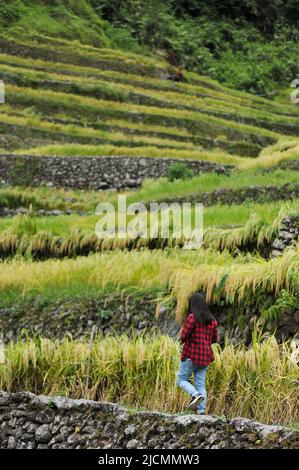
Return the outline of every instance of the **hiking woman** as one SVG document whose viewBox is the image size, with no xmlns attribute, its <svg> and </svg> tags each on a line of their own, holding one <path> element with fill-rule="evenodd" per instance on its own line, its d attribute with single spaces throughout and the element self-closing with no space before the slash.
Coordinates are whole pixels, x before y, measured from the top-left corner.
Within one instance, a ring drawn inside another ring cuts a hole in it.
<svg viewBox="0 0 299 470">
<path fill-rule="evenodd" d="M 205 384 L 206 373 L 209 365 L 214 359 L 214 357 L 211 345 L 217 342 L 218 334 L 218 325 L 216 320 L 210 312 L 203 295 L 199 293 L 191 295 L 189 307 L 189 312 L 181 332 L 181 342 L 184 343 L 181 358 L 180 366 L 177 377 L 177 385 L 192 397 L 188 407 L 190 409 L 197 409 L 197 414 L 205 414 L 207 394 Z M 194 386 L 189 380 L 194 373 Z"/>
</svg>

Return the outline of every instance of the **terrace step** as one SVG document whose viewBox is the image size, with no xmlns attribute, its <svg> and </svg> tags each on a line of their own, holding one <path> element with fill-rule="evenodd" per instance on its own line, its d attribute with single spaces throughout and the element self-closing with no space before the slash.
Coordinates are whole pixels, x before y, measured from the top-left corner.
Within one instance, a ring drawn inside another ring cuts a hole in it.
<svg viewBox="0 0 299 470">
<path fill-rule="evenodd" d="M 96 294 L 89 297 L 77 295 L 68 297 L 61 293 L 59 299 L 54 299 L 37 294 L 28 299 L 16 297 L 11 305 L 0 302 L 0 326 L 4 343 L 20 340 L 24 337 L 39 335 L 45 338 L 52 338 L 62 339 L 69 335 L 74 339 L 89 339 L 92 331 L 98 334 L 108 335 L 126 334 L 130 336 L 142 335 L 146 333 L 159 333 L 166 334 L 173 338 L 177 338 L 180 328 L 175 317 L 176 305 L 161 308 L 157 318 L 156 313 L 157 305 L 166 293 L 147 290 L 135 291 L 130 288 L 129 292 L 108 291 L 97 290 Z M 273 319 L 265 318 L 263 312 L 277 301 L 275 294 L 266 294 L 262 303 L 258 298 L 255 293 L 250 291 L 248 301 L 231 304 L 222 301 L 210 303 L 210 307 L 219 325 L 219 340 L 223 344 L 227 335 L 232 343 L 241 343 L 250 344 L 257 319 L 263 324 L 263 331 L 269 334 L 274 334 L 279 342 L 296 337 L 299 326 L 299 309 L 295 305 Z"/>
<path fill-rule="evenodd" d="M 45 186 L 81 189 L 113 189 L 136 188 L 140 186 L 143 180 L 149 178 L 159 178 L 167 175 L 168 168 L 172 165 L 178 163 L 179 159 L 164 158 L 136 157 L 120 156 L 66 157 L 68 158 L 22 155 L 2 155 L 0 157 L 0 184 L 27 186 Z M 185 159 L 184 162 L 187 167 L 193 170 L 195 175 L 207 172 L 213 172 L 221 174 L 229 174 L 233 166 L 206 161 Z"/>
<path fill-rule="evenodd" d="M 217 140 L 221 136 L 230 141 L 245 141 L 262 147 L 276 143 L 281 134 L 245 124 L 238 123 L 220 118 L 207 115 L 201 112 L 193 112 L 184 110 L 155 107 L 134 104 L 92 99 L 92 103 L 87 103 L 80 96 L 72 94 L 48 91 L 41 92 L 30 88 L 11 88 L 8 84 L 8 104 L 13 107 L 20 107 L 26 109 L 29 105 L 34 107 L 41 115 L 54 116 L 58 111 L 72 117 L 90 120 L 120 119 L 135 123 L 143 122 L 147 124 L 168 126 L 186 129 L 196 136 L 203 137 L 208 136 Z"/>
<path fill-rule="evenodd" d="M 6 123 L 0 120 L 0 146 L 10 151 L 19 149 L 23 150 L 45 145 L 50 145 L 58 143 L 69 144 L 76 143 L 88 145 L 110 145 L 137 147 L 145 147 L 149 146 L 149 142 L 142 139 L 146 138 L 161 139 L 161 143 L 155 142 L 155 147 L 163 149 L 187 149 L 193 144 L 195 149 L 200 146 L 204 149 L 222 149 L 233 155 L 237 155 L 248 157 L 257 157 L 263 147 L 260 145 L 248 142 L 238 141 L 229 141 L 209 138 L 202 136 L 184 136 L 152 131 L 146 131 L 118 126 L 112 126 L 97 122 L 89 123 L 88 127 L 95 130 L 108 131 L 111 135 L 110 139 L 108 135 L 106 138 L 84 136 L 84 126 L 80 123 L 75 122 L 82 135 L 78 135 L 65 130 L 65 132 L 52 129 L 45 129 L 23 124 L 23 125 Z M 116 139 L 113 135 L 114 131 L 124 133 L 123 138 Z M 60 120 L 44 118 L 42 123 L 51 122 L 57 122 Z M 69 125 L 71 121 L 67 122 L 59 122 L 63 125 Z M 163 139 L 168 139 L 164 144 Z"/>
<path fill-rule="evenodd" d="M 42 123 L 61 115 L 70 121 L 81 121 L 78 127 L 84 128 L 88 120 L 91 129 L 104 129 L 112 134 L 115 130 L 110 126 L 105 126 L 105 120 L 109 119 L 127 121 L 131 126 L 114 127 L 125 134 L 124 139 L 117 140 L 107 137 L 76 135 L 81 133 L 65 129 L 47 131 L 36 126 L 24 124 L 25 130 L 20 126 L 13 127 L 3 124 L 3 148 L 13 149 L 29 148 L 28 142 L 32 142 L 34 147 L 38 146 L 38 141 L 53 143 L 61 142 L 67 148 L 71 143 L 87 144 L 107 144 L 125 146 L 127 136 L 131 147 L 141 146 L 159 149 L 177 149 L 177 142 L 182 142 L 182 149 L 200 146 L 209 149 L 222 149 L 233 155 L 256 157 L 265 146 L 275 143 L 283 134 L 298 135 L 298 114 L 295 108 L 225 88 L 215 81 L 187 72 L 184 82 L 175 82 L 176 69 L 163 60 L 107 49 L 76 45 L 70 42 L 38 35 L 32 42 L 21 43 L 14 39 L 0 38 L 0 46 L 4 63 L 2 77 L 7 84 L 7 105 L 13 110 L 34 108 L 33 119 Z M 149 126 L 161 126 L 182 129 L 185 135 L 145 132 L 136 129 L 141 122 Z M 17 55 L 22 58 L 13 62 Z M 13 132 L 15 140 L 9 139 Z"/>
<path fill-rule="evenodd" d="M 208 192 L 196 192 L 179 197 L 163 198 L 163 201 L 169 204 L 174 203 L 179 203 L 181 204 L 185 202 L 193 203 L 200 202 L 204 204 L 204 206 L 212 206 L 218 204 L 224 204 L 228 205 L 237 204 L 241 204 L 246 201 L 252 201 L 262 203 L 279 200 L 291 200 L 299 197 L 299 182 L 297 183 L 288 183 L 281 185 L 255 186 L 244 186 L 236 189 L 228 188 L 221 188 Z M 144 203 L 148 208 L 151 203 L 159 203 L 159 201 L 154 200 Z"/>
<path fill-rule="evenodd" d="M 112 251 L 116 249 L 132 251 L 147 249 L 152 250 L 163 250 L 184 248 L 189 240 L 185 238 L 149 238 L 124 239 L 112 238 L 108 239 L 98 238 L 94 232 L 88 232 L 59 236 L 55 236 L 50 232 L 43 230 L 35 233 L 31 236 L 11 233 L 4 233 L 0 238 L 0 258 L 4 259 L 18 255 L 23 256 L 29 256 L 35 260 L 43 260 L 51 258 L 74 258 L 78 256 L 87 256 L 93 253 Z M 299 215 L 292 215 L 282 220 L 280 229 L 272 231 L 272 236 L 268 235 L 263 241 L 259 240 L 257 231 L 261 231 L 262 227 L 257 223 L 251 227 L 251 233 L 247 233 L 246 226 L 237 228 L 233 238 L 234 229 L 223 230 L 215 228 L 205 230 L 203 237 L 203 248 L 221 251 L 225 249 L 231 252 L 257 252 L 264 257 L 282 255 L 285 249 L 296 246 L 299 233 Z M 50 216 L 54 217 L 61 216 L 75 215 L 75 211 L 47 210 L 38 209 L 34 214 L 31 209 L 21 208 L 14 209 L 0 208 L 0 217 L 29 214 L 43 217 Z M 77 211 L 77 216 L 86 216 L 91 214 Z M 246 236 L 240 237 L 239 231 L 246 231 Z M 226 234 L 229 242 L 226 242 Z"/>
<path fill-rule="evenodd" d="M 100 57 L 100 48 L 97 52 L 97 56 L 86 53 L 83 53 L 75 48 L 71 49 L 67 44 L 62 47 L 52 47 L 48 45 L 26 44 L 22 44 L 8 40 L 2 37 L 0 40 L 0 48 L 1 52 L 20 57 L 38 59 L 54 62 L 94 67 L 103 70 L 122 71 L 128 73 L 135 73 L 143 75 L 147 75 L 152 77 L 165 78 L 169 75 L 169 71 L 172 67 L 163 67 L 156 65 L 147 65 L 136 61 L 126 61 L 112 57 L 110 60 L 109 57 Z"/>
<path fill-rule="evenodd" d="M 72 77 L 85 77 L 88 79 L 98 80 L 110 83 L 115 87 L 117 84 L 128 85 L 146 90 L 154 90 L 162 93 L 169 92 L 196 98 L 209 98 L 222 103 L 234 103 L 248 111 L 251 109 L 260 112 L 261 109 L 273 115 L 282 116 L 299 117 L 296 108 L 257 97 L 253 95 L 239 93 L 235 94 L 235 90 L 221 87 L 219 84 L 213 88 L 209 87 L 208 83 L 204 82 L 199 86 L 190 84 L 189 79 L 187 83 L 180 83 L 169 80 L 155 79 L 144 81 L 140 79 L 140 75 L 117 72 L 102 71 L 97 68 L 76 66 L 76 65 L 71 66 L 61 63 L 45 61 L 38 61 L 22 59 L 21 62 L 16 63 L 15 56 L 5 54 L 0 57 L 4 64 L 15 67 L 17 73 L 26 70 L 43 71 L 49 74 L 53 73 L 62 75 Z"/>
<path fill-rule="evenodd" d="M 26 125 L 10 124 L 3 123 L 0 119 L 0 138 L 5 140 L 7 135 L 13 135 L 14 139 L 8 139 L 7 145 L 11 150 L 31 148 L 39 142 L 43 145 L 51 145 L 56 143 L 71 144 L 76 143 L 84 145 L 109 145 L 139 147 L 146 147 L 150 144 L 143 140 L 144 134 L 134 137 L 134 141 L 130 136 L 123 135 L 118 138 L 113 136 L 113 132 L 105 138 L 101 137 L 99 132 L 99 137 L 84 135 L 84 128 L 79 129 L 83 135 L 79 135 L 66 130 L 65 132 L 52 129 L 45 129 L 31 126 L 30 124 Z M 161 139 L 161 143 L 155 142 L 155 147 L 163 149 L 175 149 L 188 150 L 190 142 L 182 142 L 174 140 L 168 142 Z M 250 153 L 255 154 L 262 148 L 257 146 L 244 144 L 237 142 L 226 146 L 230 149 L 237 148 L 243 149 Z M 8 145 L 12 142 L 11 146 Z"/>
<path fill-rule="evenodd" d="M 47 449 L 56 448 L 71 449 L 84 448 L 107 449 L 107 441 L 110 448 L 122 449 L 181 448 L 188 444 L 189 449 L 212 448 L 275 448 L 298 448 L 299 432 L 280 426 L 266 425 L 244 418 L 227 419 L 214 416 L 197 416 L 146 411 L 138 412 L 113 403 L 55 397 L 39 396 L 28 392 L 8 393 L 1 391 L 0 396 L 0 417 L 5 431 L 0 435 L 0 448 L 40 448 Z M 20 428 L 29 429 L 33 432 L 18 434 Z M 105 457 L 100 457 L 101 463 L 105 464 Z M 109 456 L 109 464 L 113 457 Z"/>
<path fill-rule="evenodd" d="M 66 93 L 77 94 L 81 96 L 85 96 L 100 99 L 132 103 L 149 106 L 171 109 L 177 109 L 194 111 L 213 116 L 230 121 L 252 125 L 289 135 L 299 135 L 299 118 L 297 122 L 279 122 L 279 118 L 272 114 L 272 119 L 269 121 L 258 116 L 260 111 L 256 110 L 257 116 L 249 117 L 246 113 L 246 108 L 237 111 L 233 113 L 223 110 L 217 110 L 207 109 L 203 106 L 183 102 L 183 98 L 172 101 L 166 94 L 162 97 L 150 96 L 150 92 L 140 92 L 125 91 L 115 85 L 109 90 L 102 82 L 86 83 L 75 82 L 64 80 L 31 78 L 27 77 L 20 73 L 4 72 L 1 75 L 3 80 L 7 83 L 15 84 L 21 87 L 27 87 L 51 90 Z M 221 109 L 221 101 L 219 101 L 219 106 Z"/>
</svg>

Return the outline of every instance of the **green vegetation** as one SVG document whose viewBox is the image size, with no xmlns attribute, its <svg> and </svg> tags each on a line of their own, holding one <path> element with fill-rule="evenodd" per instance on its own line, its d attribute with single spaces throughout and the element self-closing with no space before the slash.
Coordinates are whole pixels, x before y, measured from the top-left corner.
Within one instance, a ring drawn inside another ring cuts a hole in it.
<svg viewBox="0 0 299 470">
<path fill-rule="evenodd" d="M 258 326 L 265 321 L 271 330 L 272 320 L 294 315 L 298 301 L 299 245 L 287 248 L 280 256 L 271 259 L 269 252 L 286 216 L 298 215 L 299 107 L 290 102 L 290 83 L 297 74 L 298 39 L 295 1 L 213 1 L 134 0 L 3 0 L 0 7 L 0 79 L 5 82 L 6 102 L 0 106 L 0 153 L 18 155 L 16 166 L 10 172 L 12 186 L 0 187 L 0 210 L 27 208 L 28 214 L 0 218 L 0 306 L 40 305 L 40 315 L 47 303 L 68 299 L 80 303 L 80 299 L 94 300 L 109 292 L 140 296 L 147 292 L 159 315 L 162 307 L 169 305 L 179 324 L 185 319 L 190 294 L 202 290 L 213 307 L 229 309 L 225 322 L 242 330 L 246 327 L 248 306 L 255 306 Z M 180 412 L 186 404 L 186 396 L 177 390 L 175 379 L 179 358 L 179 343 L 169 337 L 144 335 L 137 337 L 96 337 L 94 342 L 23 337 L 21 333 L 17 341 L 6 346 L 6 363 L 0 366 L 0 388 L 10 391 L 29 390 L 33 392 L 122 402 L 130 406 Z M 30 187 L 34 182 L 24 167 L 23 154 L 36 155 L 35 161 L 42 164 L 46 155 L 65 158 L 93 156 L 169 157 L 177 159 L 163 179 L 143 181 L 141 188 L 125 192 L 128 203 L 179 200 L 200 202 L 205 197 L 203 247 L 192 250 L 182 249 L 188 240 L 182 237 L 166 239 L 98 239 L 95 234 L 97 204 L 104 201 L 116 206 L 118 193 L 112 191 L 69 190 L 52 187 Z M 232 345 L 228 339 L 223 347 L 214 346 L 215 361 L 208 370 L 209 413 L 249 417 L 269 423 L 292 425 L 298 421 L 298 379 L 297 350 L 289 342 L 278 345 L 274 337 L 265 338 L 255 331 L 250 348 Z M 229 175 L 208 173 L 197 176 L 187 166 L 185 159 L 202 160 L 232 165 Z M 38 210 L 50 211 L 63 210 L 65 214 L 47 216 Z M 289 202 L 284 199 L 293 191 Z"/>
<path fill-rule="evenodd" d="M 274 320 L 280 317 L 282 313 L 291 311 L 298 306 L 299 298 L 299 289 L 298 286 L 292 294 L 286 290 L 282 290 L 275 303 L 268 308 L 263 311 L 261 318 L 264 320 Z"/>
<path fill-rule="evenodd" d="M 32 35 L 39 33 L 43 34 L 46 30 L 49 36 L 71 39 L 77 38 L 80 41 L 102 46 L 110 44 L 104 32 L 104 23 L 95 12 L 88 2 L 84 0 L 70 1 L 65 2 L 57 0 L 53 2 L 42 1 L 36 2 L 37 1 L 6 0 L 1 4 L 0 11 L 0 21 L 1 27 L 6 32 L 13 36 Z"/>
<path fill-rule="evenodd" d="M 271 95 L 275 89 L 275 84 L 289 83 L 296 74 L 296 43 L 298 22 L 296 20 L 296 2 L 265 1 L 262 5 L 256 0 L 245 3 L 239 0 L 217 2 L 193 1 L 176 2 L 171 0 L 147 2 L 143 0 L 117 1 L 95 0 L 94 4 L 98 5 L 103 17 L 116 25 L 122 24 L 142 43 L 152 48 L 165 50 L 171 62 L 177 65 L 205 72 L 213 77 L 224 81 L 231 86 L 252 91 L 256 93 Z"/>
<path fill-rule="evenodd" d="M 263 204 L 248 203 L 241 205 L 230 206 L 226 205 L 219 206 L 215 205 L 205 209 L 204 214 L 204 228 L 210 235 L 212 232 L 222 234 L 226 233 L 237 238 L 245 230 L 247 237 L 252 238 L 260 231 L 260 240 L 263 240 L 263 229 L 268 233 L 270 225 L 276 228 L 284 214 L 295 213 L 298 209 L 298 202 L 297 198 L 294 202 L 283 205 L 279 202 Z M 35 217 L 33 214 L 24 216 L 19 215 L 12 218 L 4 218 L 0 219 L 0 228 L 4 235 L 10 234 L 14 235 L 29 235 L 35 234 L 40 231 L 47 231 L 53 235 L 62 236 L 74 234 L 94 234 L 95 230 L 95 226 L 100 217 L 95 215 L 80 216 L 75 214 L 67 216 L 63 215 L 42 217 L 42 216 Z M 270 240 L 275 231 L 270 230 Z M 28 225 L 32 228 L 28 234 L 27 229 Z M 128 221 L 134 216 L 128 216 Z M 208 237 L 207 244 L 211 241 Z"/>
<path fill-rule="evenodd" d="M 0 10 L 0 24 L 6 37 L 41 43 L 61 44 L 65 40 L 76 40 L 78 47 L 88 50 L 88 46 L 122 48 L 127 51 L 142 52 L 145 56 L 155 52 L 166 58 L 175 67 L 181 67 L 209 75 L 229 86 L 271 97 L 282 87 L 286 88 L 296 75 L 297 65 L 296 58 L 298 53 L 296 19 L 297 7 L 296 2 L 264 2 L 262 6 L 256 0 L 244 3 L 239 0 L 220 2 L 201 2 L 187 1 L 178 3 L 171 0 L 157 0 L 150 2 L 143 0 L 91 0 L 69 1 L 56 0 L 50 4 L 45 1 L 3 0 Z M 85 45 L 79 45 L 79 41 Z"/>
<path fill-rule="evenodd" d="M 295 171 L 287 170 L 277 169 L 267 173 L 260 170 L 253 169 L 253 170 L 245 170 L 241 172 L 234 172 L 229 176 L 221 175 L 213 173 L 207 173 L 190 179 L 181 177 L 178 181 L 167 181 L 166 179 L 150 180 L 144 183 L 142 188 L 133 193 L 128 193 L 127 198 L 128 203 L 140 201 L 149 202 L 153 200 L 157 201 L 179 197 L 184 197 L 187 199 L 188 195 L 197 195 L 200 203 L 200 197 L 202 193 L 210 192 L 222 189 L 241 189 L 250 186 L 278 186 L 289 183 L 299 183 L 299 176 Z M 115 196 L 111 196 L 112 200 Z"/>
<path fill-rule="evenodd" d="M 6 103 L 0 110 L 1 151 L 46 155 L 121 155 L 199 159 L 236 165 L 241 168 L 272 165 L 283 158 L 296 159 L 298 155 L 299 110 L 288 102 L 277 102 L 228 88 L 215 80 L 193 71 L 184 72 L 184 80 L 177 80 L 177 69 L 162 56 L 147 54 L 139 54 L 144 47 L 142 41 L 134 52 L 112 48 L 116 44 L 109 34 L 118 29 L 117 21 L 113 26 L 115 11 L 111 5 L 111 23 L 99 18 L 107 13 L 106 8 L 81 0 L 79 4 L 70 1 L 66 4 L 57 0 L 51 8 L 46 2 L 24 2 L 10 0 L 2 10 L 4 30 L 1 36 L 1 75 L 6 85 Z M 78 33 L 72 21 L 89 21 L 94 31 L 98 39 L 92 34 L 87 42 Z M 62 34 L 60 29 L 52 28 L 51 18 L 58 23 L 63 16 L 69 25 Z M 290 145 L 292 150 L 282 151 L 276 146 Z M 24 30 L 24 24 L 31 24 L 32 35 Z M 140 13 L 146 6 L 142 1 L 138 7 Z M 12 11 L 23 12 L 19 17 L 14 17 Z M 128 5 L 127 21 L 133 12 Z M 117 14 L 122 15 L 126 9 L 122 6 Z M 93 15 L 98 16 L 100 22 L 93 21 Z M 71 41 L 70 31 L 78 41 Z M 139 37 L 131 40 L 137 45 Z M 130 26 L 126 32 L 131 37 Z M 49 18 L 49 29 L 45 26 Z M 158 2 L 154 7 L 159 11 Z"/>
<path fill-rule="evenodd" d="M 178 180 L 169 182 L 165 177 L 157 180 L 146 180 L 140 189 L 133 192 L 125 192 L 128 204 L 142 201 L 146 203 L 153 201 L 162 201 L 166 199 L 185 197 L 196 195 L 199 203 L 202 194 L 222 189 L 233 190 L 241 189 L 251 186 L 261 186 L 265 187 L 280 186 L 287 184 L 298 183 L 299 179 L 298 173 L 291 170 L 278 169 L 266 172 L 262 169 L 251 169 L 240 172 L 234 172 L 229 176 L 212 173 L 207 173 L 185 180 Z M 39 209 L 53 209 L 83 211 L 95 211 L 96 205 L 100 202 L 107 201 L 117 205 L 117 195 L 112 191 L 105 192 L 86 190 L 66 190 L 43 187 L 31 188 L 16 187 L 10 188 L 0 188 L 0 204 L 6 208 L 32 207 L 33 211 Z M 265 221 L 269 221 L 273 215 L 272 207 L 276 212 L 279 203 L 264 204 L 254 204 L 247 201 L 246 205 L 229 207 L 225 214 L 225 219 L 221 220 L 216 216 L 214 222 L 209 215 L 218 212 L 217 206 L 206 208 L 208 219 L 204 221 L 209 225 L 223 225 L 226 219 L 228 225 L 237 223 L 234 212 L 238 213 L 239 223 L 243 223 L 248 219 L 249 209 L 256 210 L 261 215 L 262 208 L 266 207 L 262 214 Z M 1 228 L 6 227 L 9 221 L 1 221 Z M 292 206 L 296 209 L 296 200 Z"/>
<path fill-rule="evenodd" d="M 283 288 L 291 292 L 298 287 L 299 261 L 298 250 L 287 250 L 281 257 L 267 261 L 261 258 L 248 255 L 241 255 L 236 258 L 226 252 L 220 254 L 212 250 L 202 250 L 189 252 L 189 250 L 172 250 L 168 252 L 146 250 L 129 252 L 115 250 L 111 253 L 106 253 L 73 259 L 49 260 L 42 262 L 30 262 L 23 260 L 14 260 L 0 264 L 0 294 L 14 293 L 16 299 L 30 293 L 42 294 L 50 291 L 65 292 L 70 290 L 76 293 L 109 287 L 120 290 L 130 287 L 171 289 L 171 297 L 177 299 L 177 319 L 181 323 L 185 316 L 189 298 L 192 293 L 202 289 L 206 292 L 207 299 L 217 303 L 222 299 L 229 303 L 237 305 L 250 292 L 260 291 L 277 295 Z"/>
<path fill-rule="evenodd" d="M 172 182 L 176 180 L 182 180 L 191 179 L 193 175 L 193 174 L 192 170 L 187 167 L 184 163 L 179 163 L 173 165 L 168 168 L 167 176 L 169 181 Z"/>
</svg>

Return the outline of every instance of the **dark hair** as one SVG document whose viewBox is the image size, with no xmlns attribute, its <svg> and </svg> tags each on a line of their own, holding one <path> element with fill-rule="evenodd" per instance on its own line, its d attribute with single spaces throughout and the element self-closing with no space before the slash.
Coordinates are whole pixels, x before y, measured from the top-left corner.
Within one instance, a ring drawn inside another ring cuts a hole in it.
<svg viewBox="0 0 299 470">
<path fill-rule="evenodd" d="M 189 306 L 189 312 L 192 312 L 195 316 L 199 323 L 207 324 L 211 323 L 214 319 L 214 317 L 209 310 L 208 306 L 206 302 L 205 297 L 203 294 L 199 293 L 195 293 L 190 297 Z"/>
</svg>

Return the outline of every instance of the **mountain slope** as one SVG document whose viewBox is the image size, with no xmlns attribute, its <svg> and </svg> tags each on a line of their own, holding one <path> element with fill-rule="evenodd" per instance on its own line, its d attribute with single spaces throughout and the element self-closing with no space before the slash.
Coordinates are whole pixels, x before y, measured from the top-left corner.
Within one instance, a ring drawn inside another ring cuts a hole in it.
<svg viewBox="0 0 299 470">
<path fill-rule="evenodd" d="M 108 46 L 110 42 L 104 30 L 108 27 L 102 19 L 97 15 L 94 9 L 87 0 L 32 0 L 28 1 L 18 0 L 5 0 L 0 7 L 0 22 L 2 33 L 11 37 L 34 37 L 35 35 L 47 33 L 51 37 L 63 38 L 72 40 L 76 39 L 82 43 L 93 44 L 97 46 Z"/>
<path fill-rule="evenodd" d="M 284 138 L 288 140 L 299 135 L 299 109 L 294 105 L 287 105 L 226 88 L 210 78 L 186 71 L 180 72 L 163 60 L 108 48 L 98 48 L 41 35 L 37 38 L 20 42 L 1 36 L 0 75 L 6 86 L 6 103 L 0 107 L 1 150 L 43 154 L 55 153 L 63 155 L 108 153 L 205 159 L 230 163 L 239 163 L 239 157 L 250 158 L 256 157 L 263 148 Z"/>
<path fill-rule="evenodd" d="M 35 38 L 39 42 L 41 36 L 47 35 L 52 38 L 72 40 L 98 47 L 112 47 L 148 55 L 154 53 L 166 58 L 171 64 L 206 74 L 233 88 L 244 90 L 266 97 L 281 96 L 287 94 L 287 88 L 298 72 L 298 21 L 296 17 L 298 6 L 294 0 L 265 2 L 236 0 L 214 1 L 209 2 L 188 0 L 183 2 L 175 2 L 171 0 L 92 0 L 2 0 L 0 7 L 0 27 L 3 35 L 12 39 L 17 38 L 22 41 Z"/>
</svg>

